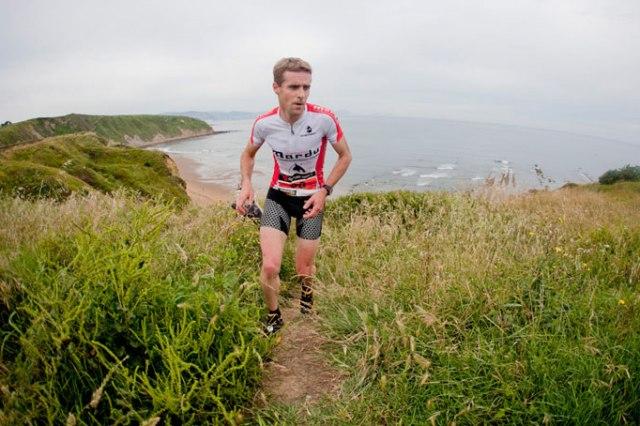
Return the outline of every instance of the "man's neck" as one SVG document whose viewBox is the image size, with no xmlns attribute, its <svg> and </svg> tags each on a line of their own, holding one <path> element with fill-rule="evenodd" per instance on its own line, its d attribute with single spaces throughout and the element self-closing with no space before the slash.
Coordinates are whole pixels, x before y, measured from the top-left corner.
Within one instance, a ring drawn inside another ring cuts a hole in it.
<svg viewBox="0 0 640 426">
<path fill-rule="evenodd" d="M 280 106 L 279 110 L 279 114 L 282 119 L 289 124 L 293 124 L 301 118 L 302 114 L 294 115 L 287 114 L 287 112 L 283 110 Z"/>
</svg>

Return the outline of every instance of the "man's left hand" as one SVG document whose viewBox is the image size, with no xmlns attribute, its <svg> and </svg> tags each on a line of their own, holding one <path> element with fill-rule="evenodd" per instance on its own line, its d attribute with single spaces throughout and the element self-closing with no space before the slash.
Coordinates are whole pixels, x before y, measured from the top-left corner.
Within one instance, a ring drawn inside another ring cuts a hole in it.
<svg viewBox="0 0 640 426">
<path fill-rule="evenodd" d="M 312 218 L 316 216 L 324 210 L 325 202 L 327 195 L 326 189 L 321 189 L 311 196 L 306 202 L 303 207 L 305 211 L 303 218 L 306 219 Z"/>
</svg>

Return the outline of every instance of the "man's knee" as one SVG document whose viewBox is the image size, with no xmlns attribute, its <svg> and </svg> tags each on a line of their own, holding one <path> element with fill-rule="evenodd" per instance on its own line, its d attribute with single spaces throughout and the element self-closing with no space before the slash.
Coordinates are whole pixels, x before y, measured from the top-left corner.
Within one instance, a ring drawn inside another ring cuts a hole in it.
<svg viewBox="0 0 640 426">
<path fill-rule="evenodd" d="M 281 262 L 276 259 L 264 259 L 262 265 L 262 273 L 269 278 L 273 278 L 278 276 L 280 271 Z"/>
<path fill-rule="evenodd" d="M 296 266 L 296 273 L 301 276 L 311 276 L 315 275 L 315 259 L 318 246 L 318 241 L 298 240 L 298 244 L 297 249 L 295 262 Z"/>
<path fill-rule="evenodd" d="M 297 275 L 302 276 L 314 276 L 316 270 L 313 259 L 308 260 L 298 260 L 296 263 L 296 271 Z"/>
</svg>

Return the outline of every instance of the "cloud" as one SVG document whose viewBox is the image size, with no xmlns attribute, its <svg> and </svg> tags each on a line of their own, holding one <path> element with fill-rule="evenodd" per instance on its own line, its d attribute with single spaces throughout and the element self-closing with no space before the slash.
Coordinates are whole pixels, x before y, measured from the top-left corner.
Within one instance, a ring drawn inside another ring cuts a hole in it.
<svg viewBox="0 0 640 426">
<path fill-rule="evenodd" d="M 628 140 L 638 140 L 640 100 L 640 4 L 635 0 L 619 1 L 494 1 L 489 4 L 461 1 L 442 2 L 420 1 L 373 2 L 301 1 L 224 3 L 204 0 L 185 3 L 111 1 L 13 2 L 0 17 L 0 99 L 0 119 L 20 120 L 39 115 L 55 115 L 69 112 L 108 113 L 159 112 L 180 109 L 266 109 L 274 103 L 270 74 L 273 63 L 282 56 L 303 56 L 314 65 L 313 101 L 357 113 L 415 115 L 602 132 Z"/>
</svg>

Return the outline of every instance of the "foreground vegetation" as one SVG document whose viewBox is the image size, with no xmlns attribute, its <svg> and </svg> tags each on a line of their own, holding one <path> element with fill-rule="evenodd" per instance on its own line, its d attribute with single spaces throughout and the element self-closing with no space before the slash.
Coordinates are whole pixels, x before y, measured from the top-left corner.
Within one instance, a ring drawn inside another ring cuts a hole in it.
<svg viewBox="0 0 640 426">
<path fill-rule="evenodd" d="M 258 281 L 259 253 L 255 223 L 236 218 L 226 207 L 180 209 L 119 194 L 72 197 L 62 203 L 4 198 L 0 203 L 0 338 L 0 423 L 48 422 L 201 424 L 210 422 L 299 423 L 302 416 L 311 424 L 538 423 L 621 423 L 640 418 L 640 294 L 640 185 L 626 182 L 601 189 L 598 185 L 502 198 L 495 194 L 398 193 L 353 195 L 335 200 L 328 208 L 318 266 L 317 311 L 328 344 L 324 349 L 331 362 L 348 376 L 338 400 L 306 410 L 286 406 L 253 407 L 251 397 L 259 383 L 263 358 L 268 355 L 270 342 L 258 333 L 262 305 Z M 295 286 L 290 245 L 282 271 L 284 286 Z"/>
<path fill-rule="evenodd" d="M 54 423 L 155 424 L 162 418 L 163 424 L 204 424 L 216 421 L 238 422 L 241 418 L 240 408 L 247 405 L 258 382 L 268 342 L 260 336 L 258 321 L 261 313 L 255 267 L 258 260 L 256 229 L 234 220 L 226 210 L 204 212 L 185 209 L 179 212 L 169 206 L 117 195 L 113 198 L 95 193 L 85 198 L 72 197 L 62 204 L 42 200 L 34 203 L 16 199 L 3 199 L 0 204 L 1 235 L 0 262 L 0 424 Z"/>
<path fill-rule="evenodd" d="M 188 202 L 184 181 L 179 177 L 167 155 L 159 152 L 125 147 L 109 147 L 107 141 L 89 133 L 48 138 L 36 144 L 11 148 L 0 152 L 0 193 L 29 199 L 50 198 L 61 200 L 66 198 L 75 192 L 86 193 L 92 189 L 108 193 L 124 187 L 146 197 L 158 197 L 182 205 Z"/>
<path fill-rule="evenodd" d="M 166 139 L 180 137 L 187 133 L 192 136 L 196 134 L 209 134 L 214 132 L 206 122 L 194 118 L 179 116 L 145 115 L 123 115 L 107 116 L 70 114 L 65 116 L 36 118 L 0 127 L 0 148 L 41 140 L 45 138 L 84 132 L 93 132 L 99 136 L 113 143 L 120 144 L 126 144 L 131 140 L 138 140 L 138 144 L 153 141 L 155 137 L 159 136 Z"/>
</svg>

